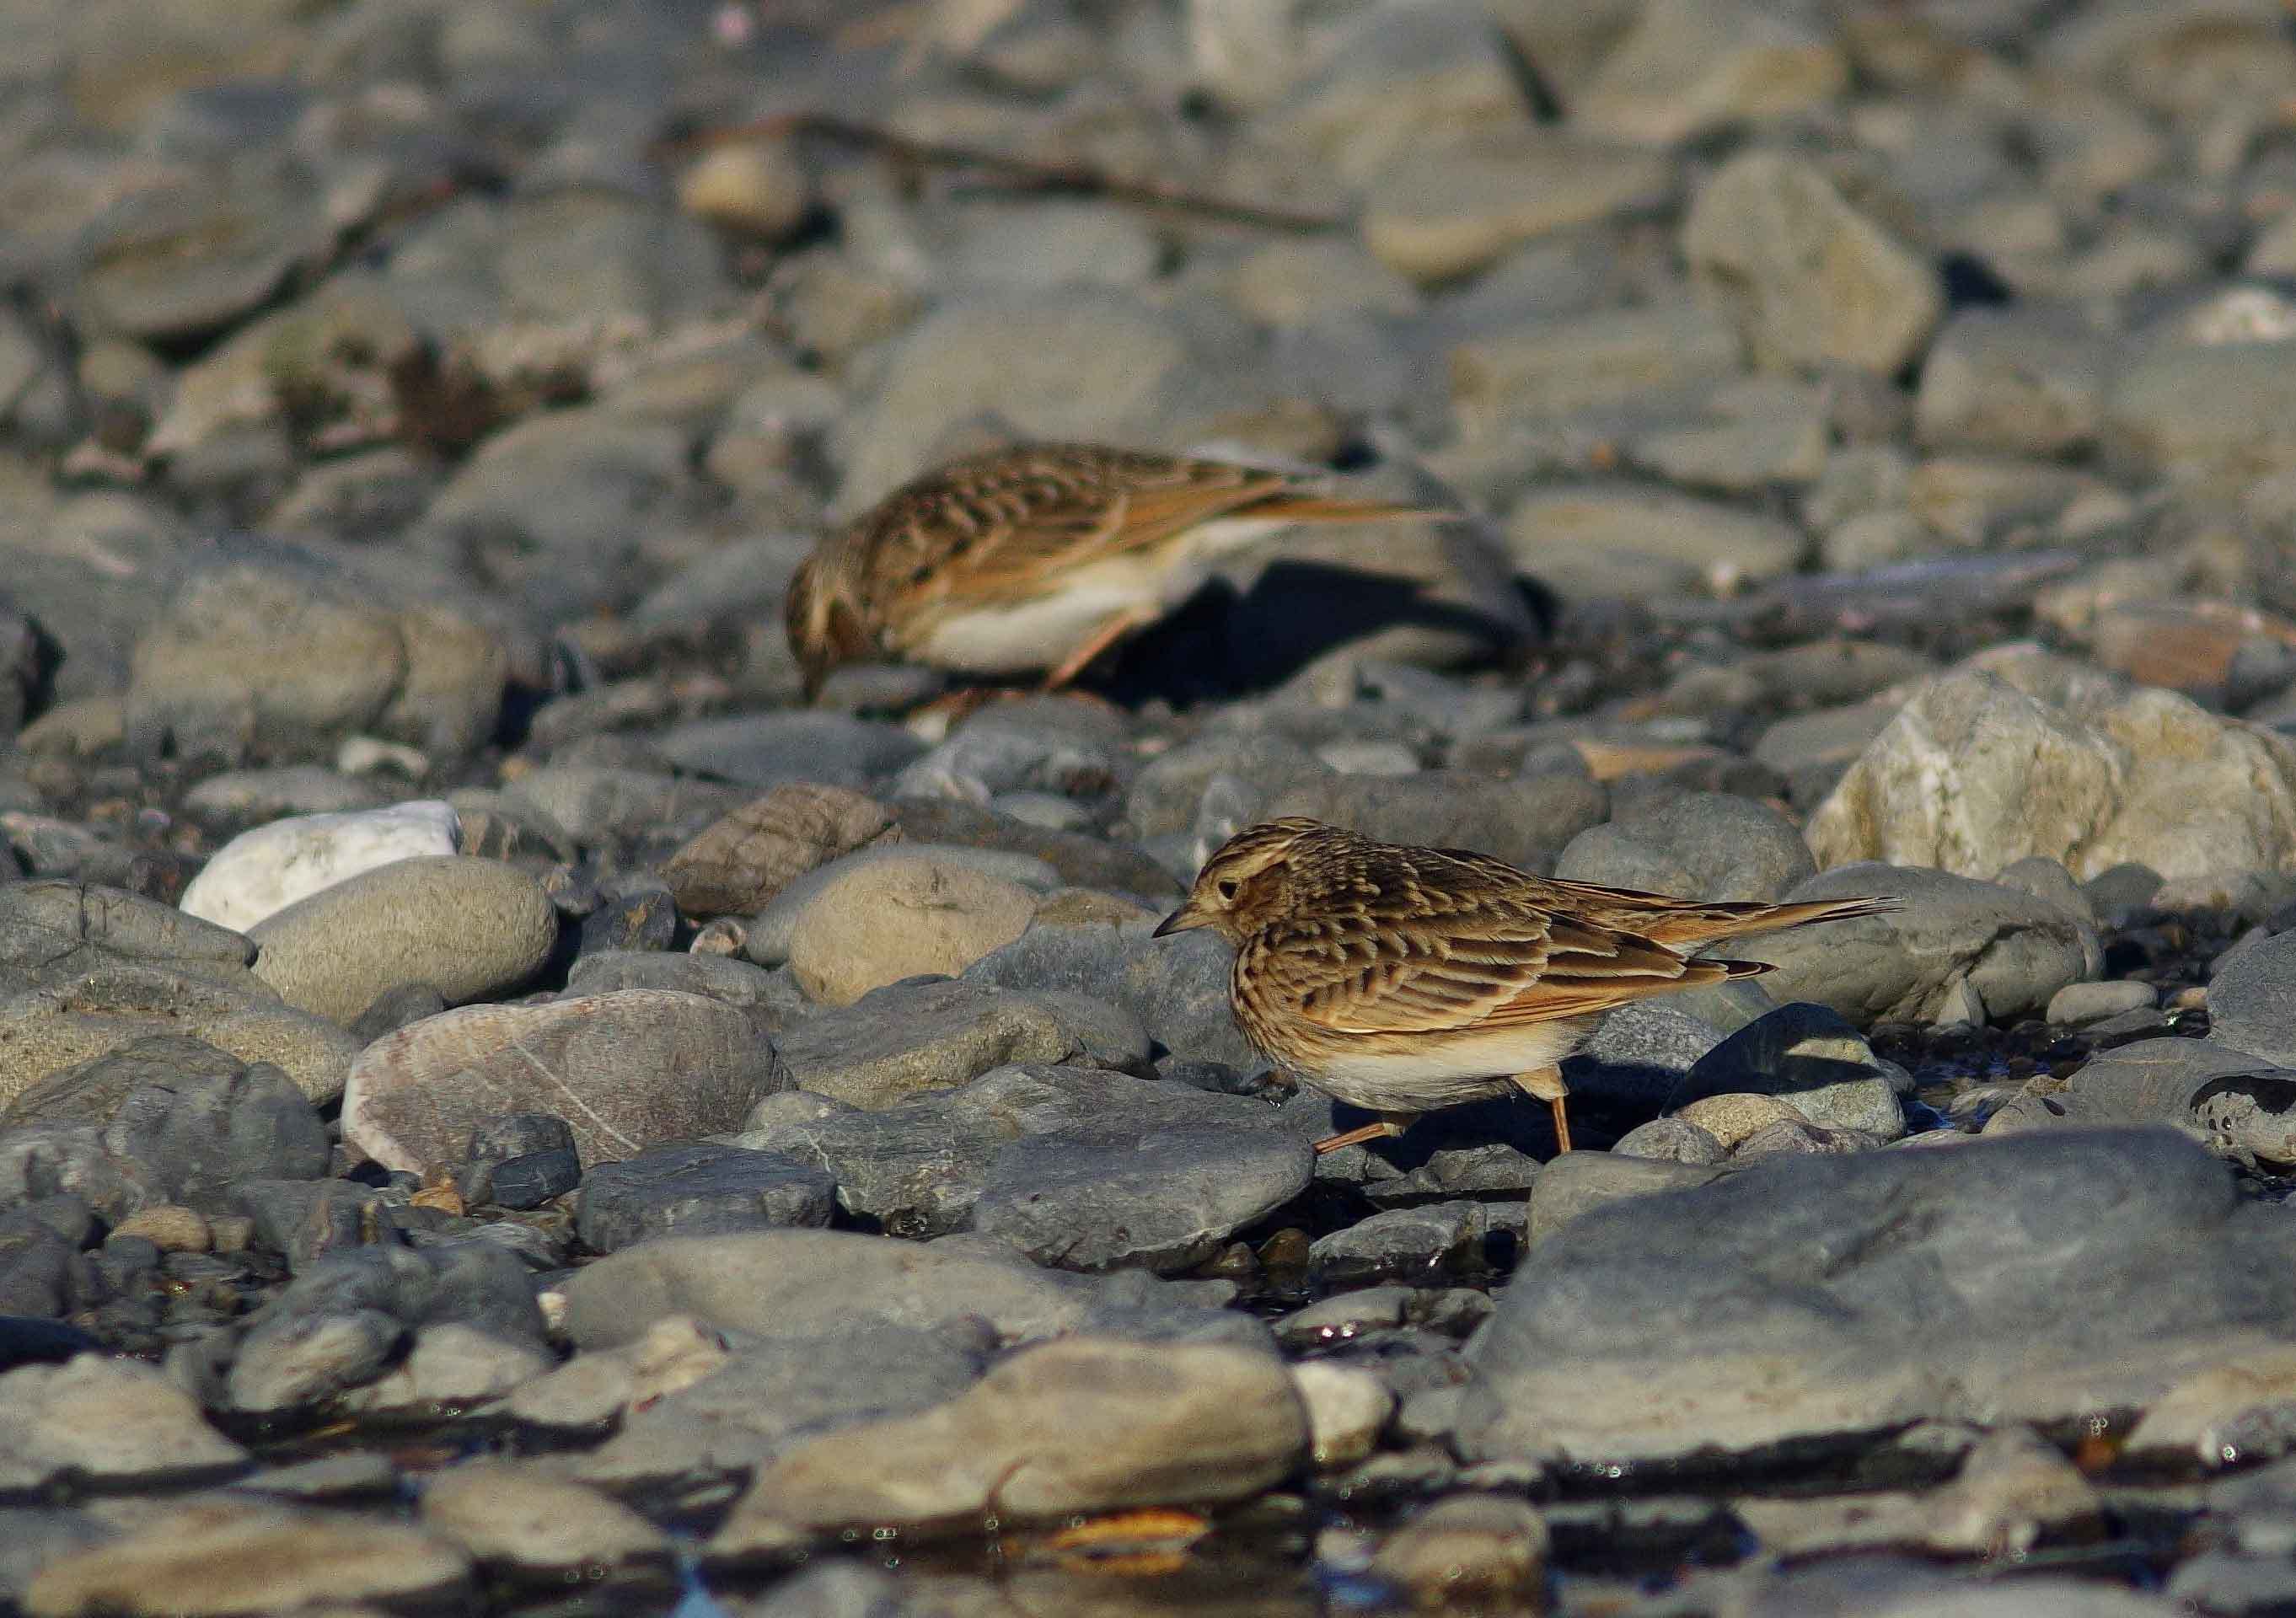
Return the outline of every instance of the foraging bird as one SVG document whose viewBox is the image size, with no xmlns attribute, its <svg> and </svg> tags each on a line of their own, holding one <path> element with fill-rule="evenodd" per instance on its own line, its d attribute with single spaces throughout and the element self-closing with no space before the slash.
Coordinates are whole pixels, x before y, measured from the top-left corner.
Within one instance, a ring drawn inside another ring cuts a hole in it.
<svg viewBox="0 0 2296 1618">
<path fill-rule="evenodd" d="M 821 543 L 794 575 L 785 602 L 785 625 L 811 698 L 835 666 L 890 656 L 975 676 L 1005 676 L 1046 670 L 1045 690 L 1069 684 L 1102 653 L 1176 608 L 1208 581 L 1220 558 L 1288 525 L 1444 515 L 1389 503 L 1332 497 L 1295 475 L 1229 463 L 1070 444 L 1026 444 L 963 457 L 908 484 Z"/>
<path fill-rule="evenodd" d="M 1378 842 L 1314 820 L 1287 817 L 1245 828 L 1215 852 L 1198 874 L 1186 903 L 1157 927 L 1156 936 L 1209 927 L 1236 947 L 1230 981 L 1232 1011 L 1249 1042 L 1270 1059 L 1337 1099 L 1382 1114 L 1378 1121 L 1316 1142 L 1318 1153 L 1402 1132 L 1419 1113 L 1519 1089 L 1551 1103 L 1559 1149 L 1571 1149 L 1560 1063 L 1593 1029 L 1603 1012 L 1636 1000 L 1772 969 L 1768 963 L 1695 958 L 1689 952 L 1715 941 L 1899 909 L 1897 898 L 1864 897 L 1788 903 L 1701 902 L 1538 877 L 1484 854 Z"/>
</svg>

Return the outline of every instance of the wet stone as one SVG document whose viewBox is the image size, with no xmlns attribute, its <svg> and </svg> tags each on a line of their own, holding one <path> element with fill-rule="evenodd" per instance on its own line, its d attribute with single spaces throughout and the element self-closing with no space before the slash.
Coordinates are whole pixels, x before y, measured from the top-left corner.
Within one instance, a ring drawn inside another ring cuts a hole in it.
<svg viewBox="0 0 2296 1618">
<path fill-rule="evenodd" d="M 1101 1156 L 1100 1135 L 1121 1135 L 1151 1157 L 1155 1141 L 1172 1133 L 1218 1132 L 1233 1141 L 1292 1143 L 1307 1140 L 1312 1125 L 1255 1099 L 1207 1092 L 1186 1084 L 1075 1066 L 1015 1064 L 996 1068 L 960 1087 L 920 1094 L 890 1107 L 865 1111 L 803 1091 L 769 1099 L 754 1109 L 738 1144 L 786 1154 L 821 1166 L 835 1177 L 840 1208 L 898 1236 L 930 1237 L 970 1228 L 979 1199 L 1000 1156 L 1019 1140 L 1057 1138 Z M 1165 1240 L 1201 1211 L 1159 1192 L 1141 1214 L 1150 1226 L 1167 1226 Z M 1223 1161 L 1236 1151 L 1265 1171 L 1282 1160 L 1264 1145 L 1222 1146 Z M 1013 1207 L 1013 1235 L 1024 1239 L 1043 1217 Z M 1074 1189 L 1052 1200 L 1055 1207 L 1070 1205 Z M 1112 1228 L 1097 1238 L 1103 1243 L 1118 1239 Z"/>
<path fill-rule="evenodd" d="M 474 1127 L 464 1164 L 455 1171 L 455 1184 L 468 1205 L 489 1203 L 511 1209 L 531 1209 L 574 1189 L 581 1181 L 581 1170 L 573 1132 L 563 1119 L 553 1114 L 510 1114 Z"/>
<path fill-rule="evenodd" d="M 1205 1124 L 1138 1135 L 1090 1127 L 1033 1136 L 1005 1147 L 990 1164 L 973 1211 L 973 1227 L 1052 1266 L 1090 1271 L 1137 1264 L 1165 1273 L 1186 1270 L 1211 1256 L 1231 1235 L 1263 1218 L 1303 1191 L 1313 1176 L 1314 1156 L 1304 1140 Z"/>
<path fill-rule="evenodd" d="M 674 1234 L 709 1235 L 793 1225 L 826 1226 L 834 1207 L 835 1186 L 828 1173 L 779 1154 L 718 1145 L 697 1144 L 662 1148 L 593 1168 L 584 1181 L 576 1227 L 583 1242 L 594 1252 L 609 1253 L 652 1238 Z"/>
<path fill-rule="evenodd" d="M 1386 1210 L 1316 1240 L 1310 1246 L 1310 1269 L 1325 1285 L 1341 1286 L 1374 1280 L 1397 1279 L 1423 1285 L 1447 1279 L 1455 1265 L 1474 1268 L 1487 1262 L 1483 1244 L 1505 1223 L 1495 1205 L 1467 1199 Z"/>
<path fill-rule="evenodd" d="M 868 994 L 849 1007 L 812 1018 L 783 1035 L 776 1047 L 800 1088 L 856 1106 L 877 1109 L 921 1093 L 959 1085 L 996 1066 L 1017 1062 L 1086 1065 L 1122 1072 L 1143 1072 L 1150 1058 L 1150 1040 L 1136 1017 L 1119 1007 L 1050 984 L 1034 992 L 968 979 L 892 985 Z"/>
</svg>

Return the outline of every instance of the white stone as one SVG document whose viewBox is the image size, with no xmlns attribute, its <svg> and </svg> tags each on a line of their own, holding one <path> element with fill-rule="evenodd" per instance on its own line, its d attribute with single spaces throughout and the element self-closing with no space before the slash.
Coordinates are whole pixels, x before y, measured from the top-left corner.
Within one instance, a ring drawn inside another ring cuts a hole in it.
<svg viewBox="0 0 2296 1618">
<path fill-rule="evenodd" d="M 462 838 L 459 817 L 449 804 L 436 799 L 406 802 L 375 810 L 311 814 L 283 819 L 244 832 L 220 849 L 186 889 L 178 907 L 185 913 L 242 933 L 294 903 L 358 874 L 408 858 L 458 854 Z"/>
<path fill-rule="evenodd" d="M 1364 1459 L 1374 1450 L 1396 1404 L 1392 1393 L 1375 1374 L 1360 1369 L 1321 1361 L 1307 1361 L 1290 1368 L 1293 1384 L 1308 1415 L 1313 1462 L 1320 1467 L 1344 1466 Z"/>
</svg>

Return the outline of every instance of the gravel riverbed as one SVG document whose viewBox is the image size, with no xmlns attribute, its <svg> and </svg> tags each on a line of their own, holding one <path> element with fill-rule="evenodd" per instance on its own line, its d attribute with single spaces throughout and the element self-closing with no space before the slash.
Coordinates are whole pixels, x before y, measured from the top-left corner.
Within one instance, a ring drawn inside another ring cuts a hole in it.
<svg viewBox="0 0 2296 1618">
<path fill-rule="evenodd" d="M 1313 1618 L 1440 1606 L 1612 1617 L 2263 1614 L 2296 1609 L 2296 20 L 2271 0 L 0 0 L 0 1608 L 36 1614 L 671 1614 L 682 1618 Z M 1225 945 L 1149 933 L 1229 833 L 1279 813 L 1489 854 L 1562 878 L 1733 900 L 1898 895 L 1902 910 L 1734 946 L 1776 970 L 1618 1012 L 1570 1064 L 1576 1152 L 1531 1102 L 1474 1104 L 1319 1160 L 1308 1143 L 1363 1121 L 1257 1061 L 1228 1015 Z M 1267 459 L 1456 515 L 1273 536 L 1066 694 L 960 703 L 930 670 L 848 667 L 807 705 L 780 601 L 814 539 L 939 458 L 1019 436 Z"/>
</svg>

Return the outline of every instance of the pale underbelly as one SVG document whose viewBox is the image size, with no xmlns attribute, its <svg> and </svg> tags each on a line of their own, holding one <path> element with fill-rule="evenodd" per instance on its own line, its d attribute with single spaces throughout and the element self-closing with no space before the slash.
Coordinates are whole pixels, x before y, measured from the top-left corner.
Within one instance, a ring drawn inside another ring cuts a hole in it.
<svg viewBox="0 0 2296 1618">
<path fill-rule="evenodd" d="M 1290 524 L 1265 519 L 1234 519 L 1203 525 L 1191 533 L 1184 553 L 1160 552 L 1153 560 L 1136 553 L 1067 568 L 1040 595 L 1004 603 L 984 603 L 935 617 L 903 649 L 908 655 L 955 672 L 988 677 L 1017 674 L 1055 666 L 1115 617 L 1136 614 L 1144 621 L 1182 604 L 1208 581 L 1219 557 Z"/>
<path fill-rule="evenodd" d="M 1554 1066 L 1576 1048 L 1598 1019 L 1576 1017 L 1474 1035 L 1445 1035 L 1439 1042 L 1382 1053 L 1365 1049 L 1319 1056 L 1313 1068 L 1297 1069 L 1308 1083 L 1341 1101 L 1374 1110 L 1409 1112 L 1455 1105 L 1515 1090 L 1512 1075 L 1536 1073 Z"/>
</svg>

